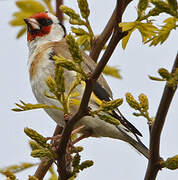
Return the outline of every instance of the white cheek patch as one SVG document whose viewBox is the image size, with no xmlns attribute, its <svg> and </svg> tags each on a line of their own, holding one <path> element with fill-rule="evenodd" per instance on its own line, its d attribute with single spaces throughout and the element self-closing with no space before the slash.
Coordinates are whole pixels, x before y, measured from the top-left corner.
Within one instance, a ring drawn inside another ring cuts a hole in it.
<svg viewBox="0 0 178 180">
<path fill-rule="evenodd" d="M 40 29 L 40 27 L 38 22 L 33 18 L 29 18 L 29 22 L 31 25 L 33 29 L 41 30 Z"/>
</svg>

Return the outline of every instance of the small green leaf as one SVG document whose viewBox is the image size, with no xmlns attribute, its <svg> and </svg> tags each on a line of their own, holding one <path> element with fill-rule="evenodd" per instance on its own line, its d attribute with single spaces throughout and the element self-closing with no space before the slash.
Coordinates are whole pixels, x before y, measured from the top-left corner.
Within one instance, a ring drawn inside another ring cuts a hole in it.
<svg viewBox="0 0 178 180">
<path fill-rule="evenodd" d="M 85 21 L 84 21 L 80 19 L 70 19 L 69 22 L 70 24 L 75 25 L 86 25 Z"/>
<path fill-rule="evenodd" d="M 146 95 L 142 93 L 142 94 L 139 95 L 139 100 L 141 108 L 143 108 L 144 111 L 147 111 L 149 109 L 149 105 L 147 96 Z"/>
<path fill-rule="evenodd" d="M 168 3 L 160 0 L 152 0 L 151 3 L 155 5 L 155 7 L 161 10 L 161 11 L 176 17 L 178 16 L 177 13 L 177 11 L 173 10 L 169 5 Z"/>
<path fill-rule="evenodd" d="M 24 35 L 26 31 L 26 27 L 23 27 L 18 33 L 16 38 L 19 38 Z"/>
<path fill-rule="evenodd" d="M 119 23 L 119 27 L 123 28 L 122 29 L 122 31 L 128 31 L 134 28 L 136 24 L 136 22 L 121 22 L 123 23 Z"/>
<path fill-rule="evenodd" d="M 157 77 L 151 76 L 148 77 L 152 80 L 159 81 L 165 81 L 165 80 Z"/>
<path fill-rule="evenodd" d="M 168 3 L 171 8 L 175 11 L 177 11 L 178 7 L 177 1 L 175 0 L 168 0 Z"/>
<path fill-rule="evenodd" d="M 23 26 L 21 30 L 18 32 L 17 37 L 18 38 L 19 38 L 24 34 L 26 30 L 26 26 L 24 20 L 25 18 L 29 17 L 34 14 L 40 12 L 45 11 L 45 8 L 43 4 L 42 3 L 35 0 L 20 0 L 16 1 L 16 3 L 17 7 L 21 10 L 19 12 L 15 12 L 13 15 L 14 18 L 9 22 L 11 24 L 9 25 L 16 26 Z"/>
<path fill-rule="evenodd" d="M 81 14 L 84 19 L 87 19 L 90 13 L 90 10 L 89 9 L 87 0 L 78 0 L 78 5 L 80 9 Z"/>
<path fill-rule="evenodd" d="M 72 19 L 79 20 L 77 19 L 81 19 L 80 18 L 79 14 L 76 13 L 74 9 L 73 11 L 73 9 L 63 5 L 61 5 L 60 8 L 60 10 Z"/>
<path fill-rule="evenodd" d="M 121 98 L 119 99 L 118 99 L 110 101 L 102 101 L 102 105 L 101 103 L 100 108 L 103 109 L 101 110 L 106 112 L 111 111 L 115 109 L 120 106 L 123 102 L 123 99 Z"/>
<path fill-rule="evenodd" d="M 52 176 L 48 179 L 51 180 L 58 180 L 58 178 L 52 166 L 49 168 L 49 171 L 51 175 Z"/>
<path fill-rule="evenodd" d="M 147 39 L 150 39 L 156 35 L 157 31 L 158 30 L 156 26 L 154 26 L 151 22 L 145 23 L 143 23 L 139 21 L 136 22 L 136 27 L 139 31 L 141 34 L 142 38 L 142 42 L 146 42 Z"/>
<path fill-rule="evenodd" d="M 167 80 L 169 80 L 171 78 L 171 74 L 169 73 L 167 69 L 163 68 L 160 68 L 158 71 L 159 75 L 163 78 Z"/>
<path fill-rule="evenodd" d="M 32 157 L 37 158 L 47 157 L 51 159 L 55 158 L 56 157 L 55 152 L 54 154 L 51 150 L 50 152 L 47 148 L 40 148 L 42 149 L 37 149 L 32 151 L 31 154 Z"/>
<path fill-rule="evenodd" d="M 161 44 L 165 42 L 169 35 L 172 30 L 176 28 L 176 25 L 177 19 L 173 17 L 169 17 L 171 18 L 166 18 L 168 19 L 164 20 L 165 25 L 163 26 L 162 27 L 155 36 L 144 43 L 146 43 L 151 42 L 150 46 L 155 46 L 159 44 L 159 43 Z"/>
<path fill-rule="evenodd" d="M 56 65 L 63 66 L 61 67 L 65 68 L 70 71 L 74 71 L 78 72 L 79 70 L 76 66 L 76 65 L 72 60 L 64 58 L 65 57 L 59 56 L 53 56 L 53 58 L 55 61 Z"/>
<path fill-rule="evenodd" d="M 8 170 L 0 170 L 0 173 L 6 176 L 7 178 L 7 180 L 17 180 L 16 177 L 13 172 L 12 172 Z"/>
<path fill-rule="evenodd" d="M 30 174 L 28 180 L 37 180 L 39 179 L 34 176 L 30 176 Z"/>
<path fill-rule="evenodd" d="M 79 28 L 71 27 L 73 33 L 74 33 L 78 36 L 85 35 L 90 34 L 84 30 L 85 29 Z"/>
<path fill-rule="evenodd" d="M 79 46 L 84 46 L 87 41 L 88 45 L 90 41 L 90 36 L 88 35 L 83 35 L 79 37 L 76 42 L 77 42 Z"/>
<path fill-rule="evenodd" d="M 52 77 L 50 76 L 49 75 L 46 79 L 46 83 L 48 87 L 50 92 L 53 93 L 55 93 L 56 89 L 56 83 Z"/>
<path fill-rule="evenodd" d="M 47 140 L 48 139 L 44 137 L 36 131 L 30 128 L 25 128 L 24 131 L 26 135 L 36 142 L 43 147 L 49 146 L 48 145 L 47 143 L 46 145 Z"/>
<path fill-rule="evenodd" d="M 93 166 L 94 162 L 90 160 L 85 160 L 87 161 L 82 162 L 79 167 L 80 170 L 83 170 L 92 166 Z"/>
<path fill-rule="evenodd" d="M 75 63 L 79 64 L 83 61 L 84 61 L 80 51 L 80 49 L 77 43 L 74 38 L 71 34 L 70 34 L 66 36 L 66 41 L 69 47 L 69 50 Z"/>
<path fill-rule="evenodd" d="M 42 148 L 42 146 L 41 146 L 36 142 L 31 140 L 30 139 L 29 144 L 32 150 L 34 150 Z"/>
<path fill-rule="evenodd" d="M 147 0 L 139 0 L 138 7 L 137 5 L 138 11 L 137 10 L 138 14 L 139 18 L 140 17 L 144 15 L 145 11 L 146 10 L 148 6 L 148 2 L 150 1 Z"/>
<path fill-rule="evenodd" d="M 119 120 L 115 118 L 110 115 L 106 114 L 97 114 L 97 115 L 100 119 L 105 121 L 106 122 L 117 126 L 120 125 L 120 121 Z"/>
<path fill-rule="evenodd" d="M 131 94 L 132 93 L 127 93 L 125 94 L 126 98 L 126 99 L 129 105 L 136 110 L 140 110 L 140 105 L 139 104 L 134 98 Z"/>
<path fill-rule="evenodd" d="M 16 106 L 20 107 L 18 108 L 13 108 L 12 110 L 16 112 L 27 111 L 28 110 L 39 109 L 43 108 L 41 109 L 56 109 L 62 111 L 63 111 L 63 109 L 54 105 L 49 106 L 51 105 L 39 104 L 35 104 L 25 103 L 22 101 L 20 101 L 22 104 L 23 105 L 16 103 Z"/>
<path fill-rule="evenodd" d="M 136 30 L 136 28 L 132 28 L 134 29 L 131 29 L 128 33 L 122 40 L 122 48 L 125 49 L 127 45 L 128 41 L 129 40 L 132 33 L 132 32 Z"/>
<path fill-rule="evenodd" d="M 178 169 L 178 155 L 176 155 L 172 157 L 167 159 L 166 161 L 161 163 L 163 167 L 165 167 L 171 170 L 175 170 Z"/>
<path fill-rule="evenodd" d="M 13 165 L 6 167 L 2 169 L 0 169 L 0 173 L 2 173 L 4 171 L 9 171 L 13 173 L 15 173 L 20 172 L 24 170 L 32 167 L 38 165 L 38 163 L 30 163 L 25 162 L 15 165 Z"/>
<path fill-rule="evenodd" d="M 60 66 L 56 64 L 55 69 L 55 80 L 57 91 L 60 93 L 64 93 L 65 91 L 65 81 L 64 83 L 65 80 L 64 75 L 64 71 L 63 67 Z"/>
<path fill-rule="evenodd" d="M 115 67 L 112 67 L 107 65 L 107 67 L 106 65 L 103 71 L 103 72 L 105 75 L 109 75 L 119 79 L 123 79 L 122 78 L 119 72 L 120 70 Z"/>
<path fill-rule="evenodd" d="M 41 12 L 45 11 L 45 8 L 43 4 L 42 3 L 35 0 L 18 0 L 20 1 L 16 1 L 17 8 L 18 6 L 21 10 L 21 11 L 34 13 Z"/>
</svg>

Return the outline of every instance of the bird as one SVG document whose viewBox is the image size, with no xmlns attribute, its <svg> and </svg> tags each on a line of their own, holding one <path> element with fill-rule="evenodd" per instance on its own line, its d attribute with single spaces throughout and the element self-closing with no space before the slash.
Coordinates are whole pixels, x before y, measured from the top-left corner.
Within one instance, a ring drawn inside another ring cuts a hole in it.
<svg viewBox="0 0 178 180">
<path fill-rule="evenodd" d="M 55 68 L 55 62 L 51 59 L 51 55 L 61 56 L 68 59 L 72 59 L 65 37 L 66 37 L 66 30 L 63 24 L 59 21 L 57 17 L 49 12 L 39 12 L 25 19 L 24 20 L 27 26 L 27 38 L 29 53 L 28 64 L 30 81 L 33 93 L 36 98 L 37 102 L 41 104 L 54 105 L 58 107 L 63 107 L 56 99 L 47 97 L 44 92 L 46 92 L 50 94 L 49 89 L 46 83 L 46 78 L 50 76 L 54 78 Z M 110 115 L 120 121 L 120 124 L 116 126 L 102 120 L 97 116 L 85 116 L 77 122 L 76 127 L 84 126 L 81 130 L 81 134 L 89 132 L 91 137 L 107 137 L 120 140 L 126 142 L 136 149 L 140 153 L 144 155 L 148 160 L 149 156 L 149 151 L 147 147 L 142 143 L 139 136 L 143 136 L 121 113 L 118 108 L 114 110 Z M 89 108 L 96 110 L 99 106 L 98 102 L 96 99 L 100 101 L 110 101 L 113 99 L 111 90 L 109 86 L 103 76 L 102 74 L 95 84 L 93 90 L 91 97 L 89 101 Z M 60 127 L 65 127 L 64 112 L 57 109 L 44 109 L 47 113 Z M 92 73 L 97 65 L 84 51 L 80 50 L 83 58 L 82 67 L 86 73 Z M 76 72 L 65 69 L 64 72 L 64 78 L 66 92 L 70 88 L 71 84 L 76 78 Z M 76 87 L 75 91 L 80 92 L 80 94 L 77 98 L 81 99 L 85 86 L 81 83 Z M 76 112 L 78 108 L 77 104 L 76 106 L 72 105 L 70 110 L 72 114 Z"/>
</svg>

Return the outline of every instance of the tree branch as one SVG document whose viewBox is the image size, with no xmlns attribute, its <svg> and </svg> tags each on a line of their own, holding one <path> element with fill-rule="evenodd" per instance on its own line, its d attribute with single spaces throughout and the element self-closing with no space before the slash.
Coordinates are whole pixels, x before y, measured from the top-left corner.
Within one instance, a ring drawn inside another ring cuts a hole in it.
<svg viewBox="0 0 178 180">
<path fill-rule="evenodd" d="M 174 95 L 177 88 L 169 87 L 166 83 L 164 90 L 160 104 L 157 112 L 156 117 L 151 129 L 150 142 L 150 157 L 148 165 L 147 170 L 145 177 L 145 180 L 154 180 L 156 177 L 158 172 L 161 168 L 160 163 L 161 158 L 160 157 L 160 139 L 161 133 L 163 128 L 167 113 Z M 175 72 L 176 68 L 178 68 L 178 52 L 172 69 L 172 73 Z"/>
<path fill-rule="evenodd" d="M 97 60 L 101 51 L 109 38 L 111 35 L 112 34 L 115 22 L 116 12 L 116 10 L 114 10 L 112 15 L 109 20 L 103 31 L 97 38 L 93 40 L 92 45 L 90 52 L 90 56 L 96 63 L 97 61 Z"/>
<path fill-rule="evenodd" d="M 125 0 L 117 0 L 116 11 L 116 15 L 114 27 L 114 32 L 108 46 L 105 51 L 103 56 L 102 57 L 96 68 L 89 79 L 86 82 L 86 86 L 84 92 L 79 109 L 78 110 L 70 119 L 67 123 L 66 126 L 63 131 L 61 140 L 59 144 L 59 147 L 57 151 L 58 155 L 59 155 L 58 160 L 58 171 L 60 175 L 60 180 L 67 180 L 69 174 L 66 170 L 66 159 L 65 161 L 66 150 L 67 144 L 70 138 L 71 133 L 75 124 L 84 116 L 85 116 L 88 111 L 87 108 L 88 108 L 88 104 L 94 85 L 108 61 L 112 54 L 118 43 L 126 34 L 121 31 L 122 30 L 118 28 L 118 23 L 121 22 L 122 16 L 125 9 L 125 8 L 122 7 L 126 7 Z"/>
<path fill-rule="evenodd" d="M 62 21 L 63 23 L 63 14 L 61 10 L 58 8 L 63 4 L 63 0 L 56 0 L 56 15 L 61 23 Z"/>
<path fill-rule="evenodd" d="M 41 162 L 38 167 L 34 175 L 34 176 L 38 178 L 38 180 L 43 180 L 44 177 L 49 169 L 53 163 L 54 161 L 52 160 L 48 161 L 50 160 L 47 158 L 43 158 L 41 161 Z M 55 136 L 59 134 L 61 134 L 62 130 L 62 129 L 61 127 L 57 125 L 55 131 L 54 130 L 53 136 Z"/>
<path fill-rule="evenodd" d="M 114 28 L 116 15 L 116 8 L 113 12 L 111 17 L 110 18 L 103 31 L 94 41 L 93 39 L 92 46 L 90 52 L 90 56 L 96 63 L 97 61 L 97 60 L 104 46 L 108 40 L 112 33 Z M 126 0 L 126 2 L 124 3 L 122 3 L 122 9 L 121 13 L 124 14 L 122 13 L 126 10 L 125 9 L 132 0 Z"/>
</svg>

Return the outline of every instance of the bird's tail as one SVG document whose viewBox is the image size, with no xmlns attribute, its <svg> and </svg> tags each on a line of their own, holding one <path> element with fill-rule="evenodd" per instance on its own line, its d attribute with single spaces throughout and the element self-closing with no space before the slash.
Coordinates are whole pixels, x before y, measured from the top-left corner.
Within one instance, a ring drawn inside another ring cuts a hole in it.
<svg viewBox="0 0 178 180">
<path fill-rule="evenodd" d="M 130 145 L 131 145 L 138 151 L 142 154 L 148 159 L 149 159 L 149 151 L 147 147 L 140 141 L 136 141 L 133 139 L 128 142 Z"/>
<path fill-rule="evenodd" d="M 127 142 L 139 152 L 144 155 L 148 160 L 149 158 L 149 152 L 148 148 L 141 142 L 141 140 L 137 137 L 138 136 L 131 133 L 131 134 L 126 133 L 121 127 L 117 126 L 117 127 L 120 131 L 120 133 L 121 131 L 124 137 L 124 140 Z M 134 135 L 135 137 L 132 136 Z"/>
</svg>

